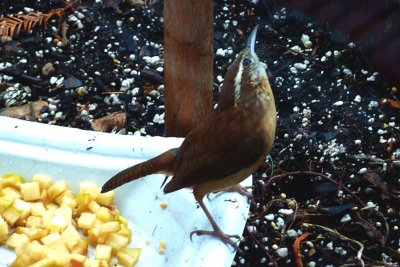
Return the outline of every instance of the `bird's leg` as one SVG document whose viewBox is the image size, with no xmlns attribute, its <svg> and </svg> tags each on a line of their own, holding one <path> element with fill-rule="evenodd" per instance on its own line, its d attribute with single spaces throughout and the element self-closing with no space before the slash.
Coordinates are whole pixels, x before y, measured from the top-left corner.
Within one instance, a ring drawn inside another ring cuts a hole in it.
<svg viewBox="0 0 400 267">
<path fill-rule="evenodd" d="M 200 235 L 209 235 L 214 236 L 220 239 L 221 241 L 230 245 L 236 250 L 240 252 L 241 252 L 236 242 L 235 242 L 231 239 L 234 238 L 241 240 L 239 235 L 230 235 L 223 233 L 221 229 L 219 227 L 214 220 L 212 216 L 209 212 L 203 201 L 203 196 L 199 197 L 198 198 L 195 194 L 195 197 L 199 204 L 201 208 L 202 208 L 211 224 L 213 229 L 213 231 L 201 230 L 195 230 L 190 233 L 190 239 L 192 239 L 193 234 Z"/>
</svg>

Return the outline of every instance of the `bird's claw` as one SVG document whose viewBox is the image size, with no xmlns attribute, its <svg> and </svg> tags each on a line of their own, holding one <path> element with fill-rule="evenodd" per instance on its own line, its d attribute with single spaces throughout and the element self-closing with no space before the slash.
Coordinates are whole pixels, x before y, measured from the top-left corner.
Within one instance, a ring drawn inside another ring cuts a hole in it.
<svg viewBox="0 0 400 267">
<path fill-rule="evenodd" d="M 238 239 L 240 242 L 241 238 L 239 235 L 232 235 L 221 233 L 216 231 L 200 230 L 195 230 L 190 233 L 190 239 L 192 242 L 192 236 L 195 234 L 200 236 L 201 235 L 208 235 L 216 237 L 220 239 L 221 241 L 230 245 L 237 251 L 241 253 L 243 253 L 237 244 L 237 240 L 236 242 L 231 239 L 233 238 Z"/>
</svg>

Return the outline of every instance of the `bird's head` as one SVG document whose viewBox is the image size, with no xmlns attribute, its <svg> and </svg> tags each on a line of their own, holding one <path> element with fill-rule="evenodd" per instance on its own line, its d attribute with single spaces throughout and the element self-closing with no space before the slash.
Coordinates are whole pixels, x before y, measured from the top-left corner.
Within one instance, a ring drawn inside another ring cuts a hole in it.
<svg viewBox="0 0 400 267">
<path fill-rule="evenodd" d="M 233 104 L 237 105 L 243 98 L 247 94 L 255 93 L 259 87 L 269 85 L 266 69 L 267 65 L 260 61 L 255 51 L 256 33 L 257 35 L 258 24 L 253 30 L 249 37 L 245 48 L 238 55 L 234 61 L 230 66 L 224 78 L 224 82 L 221 91 L 221 98 L 220 105 L 224 106 L 225 105 Z"/>
</svg>

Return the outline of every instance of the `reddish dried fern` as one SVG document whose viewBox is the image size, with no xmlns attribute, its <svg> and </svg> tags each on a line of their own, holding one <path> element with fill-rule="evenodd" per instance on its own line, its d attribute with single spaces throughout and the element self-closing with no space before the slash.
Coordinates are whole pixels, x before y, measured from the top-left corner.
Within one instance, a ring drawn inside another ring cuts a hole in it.
<svg viewBox="0 0 400 267">
<path fill-rule="evenodd" d="M 75 3 L 81 0 L 72 0 L 74 1 L 67 2 L 65 1 L 66 6 L 62 8 L 52 9 L 48 13 L 34 12 L 30 12 L 26 14 L 14 14 L 3 17 L 0 17 L 0 39 L 10 37 L 12 38 L 15 34 L 19 34 L 22 28 L 29 32 L 33 28 L 36 26 L 44 26 L 44 28 L 47 28 L 48 22 L 53 16 L 58 16 L 60 23 L 64 12 L 68 9 L 73 9 Z"/>
</svg>

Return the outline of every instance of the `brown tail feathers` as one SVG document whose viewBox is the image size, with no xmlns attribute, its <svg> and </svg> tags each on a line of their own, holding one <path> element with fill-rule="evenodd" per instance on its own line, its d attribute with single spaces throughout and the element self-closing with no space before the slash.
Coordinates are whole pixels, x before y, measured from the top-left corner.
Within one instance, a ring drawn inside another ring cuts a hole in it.
<svg viewBox="0 0 400 267">
<path fill-rule="evenodd" d="M 156 157 L 128 168 L 118 173 L 106 182 L 103 186 L 101 191 L 102 193 L 107 192 L 116 188 L 124 184 L 148 175 L 156 173 L 173 173 L 174 165 L 175 160 L 178 152 L 178 148 L 174 148 L 163 153 Z"/>
</svg>

